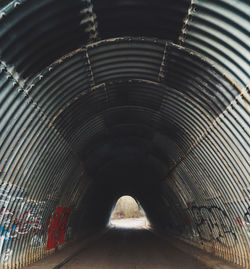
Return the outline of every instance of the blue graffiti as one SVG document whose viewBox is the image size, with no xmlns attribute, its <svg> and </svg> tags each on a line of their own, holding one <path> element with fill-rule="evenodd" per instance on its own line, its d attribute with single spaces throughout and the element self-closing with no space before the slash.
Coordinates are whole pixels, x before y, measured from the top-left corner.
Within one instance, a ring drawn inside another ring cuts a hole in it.
<svg viewBox="0 0 250 269">
<path fill-rule="evenodd" d="M 12 235 L 15 233 L 16 226 L 14 223 L 11 228 L 8 227 L 7 229 L 5 226 L 1 226 L 0 229 L 0 233 L 1 237 L 4 237 L 4 241 L 8 241 L 7 240 L 11 241 L 13 240 L 15 236 Z"/>
</svg>

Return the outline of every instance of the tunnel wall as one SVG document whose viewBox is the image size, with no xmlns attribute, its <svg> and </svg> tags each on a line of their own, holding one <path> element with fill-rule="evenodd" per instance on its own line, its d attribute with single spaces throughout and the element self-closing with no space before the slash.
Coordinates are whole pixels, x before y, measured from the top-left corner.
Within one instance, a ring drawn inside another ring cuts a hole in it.
<svg viewBox="0 0 250 269">
<path fill-rule="evenodd" d="M 249 206 L 250 189 L 248 173 L 249 134 L 248 97 L 249 85 L 249 6 L 247 1 L 209 1 L 203 0 L 185 1 L 110 1 L 22 0 L 16 1 L 4 0 L 0 5 L 0 105 L 1 109 L 0 198 L 1 207 L 0 248 L 2 268 L 20 268 L 60 249 L 68 241 L 93 232 L 105 225 L 113 205 L 127 185 L 107 179 L 111 170 L 115 177 L 127 181 L 121 165 L 125 160 L 134 170 L 134 164 L 141 169 L 136 175 L 143 178 L 134 188 L 139 191 L 133 193 L 157 227 L 244 268 L 249 266 L 250 227 Z"/>
</svg>

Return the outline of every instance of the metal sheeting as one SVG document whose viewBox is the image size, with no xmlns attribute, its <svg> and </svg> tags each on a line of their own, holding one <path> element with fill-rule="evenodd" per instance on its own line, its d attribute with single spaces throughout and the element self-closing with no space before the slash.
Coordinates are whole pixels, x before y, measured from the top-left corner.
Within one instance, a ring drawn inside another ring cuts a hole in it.
<svg viewBox="0 0 250 269">
<path fill-rule="evenodd" d="M 156 37 L 170 40 L 177 41 L 179 35 L 183 24 L 183 20 L 187 13 L 190 4 L 190 0 L 177 0 L 179 1 L 171 0 L 156 0 L 158 1 L 146 0 L 142 1 L 138 0 L 131 1 L 127 0 L 105 0 L 107 1 L 99 0 L 93 0 L 93 8 L 98 20 L 98 31 L 101 38 L 105 39 L 110 37 L 131 36 L 141 36 Z"/>
<path fill-rule="evenodd" d="M 48 221 L 57 204 L 64 205 L 75 204 L 77 199 L 78 191 L 74 189 L 73 185 L 68 186 L 68 177 L 73 175 L 78 182 L 83 173 L 78 157 L 54 127 L 50 125 L 44 113 L 31 100 L 6 70 L 2 66 L 1 77 L 1 179 L 1 266 L 5 268 L 7 266 L 19 267 L 39 259 L 48 252 L 44 246 L 46 246 L 47 237 L 46 233 L 48 226 Z M 74 192 L 74 197 L 69 193 L 72 189 Z M 61 196 L 62 190 L 66 196 Z M 83 184 L 80 182 L 79 187 Z"/>
<path fill-rule="evenodd" d="M 184 25 L 179 39 L 182 46 L 188 47 L 208 57 L 216 66 L 220 71 L 226 74 L 243 90 L 249 82 L 249 59 L 250 61 L 249 51 L 250 47 L 249 30 L 250 25 L 249 20 L 249 1 L 245 0 L 241 1 L 234 0 L 230 1 L 226 0 L 213 1 L 205 0 L 192 0 L 187 20 Z"/>
<path fill-rule="evenodd" d="M 23 0 L 19 1 L 12 1 L 7 5 L 1 9 L 0 27 L 1 31 L 0 36 L 0 48 L 1 60 L 7 62 L 9 66 L 13 67 L 24 79 L 36 74 L 48 65 L 68 52 L 78 48 L 89 39 L 92 32 L 92 13 L 80 11 L 89 10 L 91 6 L 89 1 L 74 0 L 70 2 L 66 0 L 46 0 L 42 1 L 36 0 L 31 1 Z"/>
<path fill-rule="evenodd" d="M 0 50 L 1 54 L 0 81 L 1 130 L 0 195 L 1 208 L 0 247 L 2 268 L 18 268 L 43 257 L 80 232 L 77 225 L 85 208 L 89 208 L 84 199 L 87 187 L 94 179 L 94 174 L 120 162 L 131 160 L 131 153 L 147 162 L 151 162 L 154 169 L 159 169 L 157 176 L 161 177 L 162 190 L 166 204 L 166 215 L 172 222 L 171 227 L 178 231 L 180 237 L 243 267 L 248 269 L 250 244 L 249 235 L 249 184 L 248 173 L 249 133 L 247 84 L 249 73 L 247 23 L 248 6 L 246 1 L 181 1 L 171 7 L 174 1 L 92 1 L 22 0 L 16 1 L 4 1 L 0 8 Z M 179 46 L 166 40 L 176 41 L 179 34 Z M 163 39 L 136 36 L 138 35 L 156 36 Z M 91 40 L 111 37 L 97 42 Z M 133 37 L 115 37 L 128 34 Z M 159 19 L 152 23 L 158 13 Z M 148 22 L 151 27 L 142 27 Z M 141 21 L 137 14 L 143 14 Z M 136 7 L 144 7 L 137 12 Z M 169 24 L 172 30 L 167 32 Z M 120 19 L 116 25 L 117 15 Z"/>
</svg>

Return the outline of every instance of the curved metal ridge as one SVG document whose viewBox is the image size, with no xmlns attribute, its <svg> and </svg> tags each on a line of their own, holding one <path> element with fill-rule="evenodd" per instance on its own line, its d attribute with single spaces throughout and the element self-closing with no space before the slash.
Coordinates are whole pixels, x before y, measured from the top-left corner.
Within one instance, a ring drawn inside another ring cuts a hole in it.
<svg viewBox="0 0 250 269">
<path fill-rule="evenodd" d="M 0 20 L 0 24 L 1 34 L 0 33 L 1 58 L 16 69 L 24 78 L 28 78 L 40 71 L 58 58 L 73 50 L 81 46 L 81 44 L 89 39 L 90 31 L 86 30 L 93 23 L 88 21 L 82 23 L 83 19 L 88 17 L 89 13 L 80 13 L 80 10 L 89 7 L 89 1 L 85 1 L 77 0 L 70 3 L 66 0 L 56 0 L 34 1 L 25 0 L 21 1 L 14 1 L 1 10 L 2 16 Z"/>
<path fill-rule="evenodd" d="M 213 61 L 220 70 L 220 71 L 228 74 L 230 78 L 238 84 L 240 88 L 244 88 L 247 83 L 249 83 L 249 36 L 249 5 L 248 1 L 230 1 L 224 0 L 214 1 L 204 0 L 206 1 L 192 0 L 192 7 L 187 21 L 180 37 L 180 42 L 183 46 L 188 47 L 203 54 Z"/>
<path fill-rule="evenodd" d="M 171 0 L 166 1 L 162 0 L 154 1 L 144 1 L 136 0 L 132 1 L 122 0 L 118 1 L 110 0 L 111 1 L 94 0 L 92 5 L 97 16 L 98 26 L 100 36 L 104 39 L 111 37 L 126 36 L 144 36 L 157 37 L 174 41 L 177 41 L 178 36 L 180 33 L 184 18 L 190 5 L 191 0 L 181 0 L 177 1 Z M 119 19 L 119 24 L 116 23 Z"/>
<path fill-rule="evenodd" d="M 67 0 L 5 0 L 0 3 L 0 217 L 0 268 L 21 268 L 61 248 L 68 240 L 96 230 L 104 225 L 115 198 L 127 191 L 145 202 L 151 185 L 160 193 L 152 192 L 152 196 L 165 210 L 159 218 L 155 218 L 154 204 L 147 203 L 147 214 L 156 228 L 169 230 L 181 238 L 244 268 L 248 268 L 250 264 L 250 208 L 249 162 L 249 98 L 248 94 L 249 72 L 249 42 L 248 31 L 250 7 L 247 1 L 223 0 L 214 1 L 204 0 L 159 1 Z M 97 217 L 92 215 L 92 210 L 101 208 Z"/>
</svg>

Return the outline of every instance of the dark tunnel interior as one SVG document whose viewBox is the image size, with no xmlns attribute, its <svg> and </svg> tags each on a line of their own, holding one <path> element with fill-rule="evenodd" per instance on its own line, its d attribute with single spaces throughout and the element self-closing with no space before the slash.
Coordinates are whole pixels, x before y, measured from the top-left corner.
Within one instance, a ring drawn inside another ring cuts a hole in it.
<svg viewBox="0 0 250 269">
<path fill-rule="evenodd" d="M 3 268 L 20 268 L 47 256 L 68 242 L 81 236 L 96 233 L 106 227 L 112 210 L 118 198 L 124 195 L 131 195 L 140 203 L 152 225 L 160 234 L 168 233 L 244 268 L 250 266 L 250 202 L 249 161 L 249 22 L 250 6 L 247 0 L 54 0 L 0 0 L 0 204 L 0 256 L 7 252 L 13 254 L 0 263 Z M 34 237 L 39 239 L 39 244 L 34 247 Z"/>
</svg>

